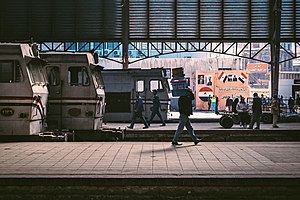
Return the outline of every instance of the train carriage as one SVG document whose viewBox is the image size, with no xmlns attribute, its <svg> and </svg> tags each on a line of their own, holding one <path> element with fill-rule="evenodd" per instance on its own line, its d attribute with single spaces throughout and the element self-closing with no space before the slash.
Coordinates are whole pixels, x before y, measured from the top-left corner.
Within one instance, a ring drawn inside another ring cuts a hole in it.
<svg viewBox="0 0 300 200">
<path fill-rule="evenodd" d="M 57 129 L 62 130 L 66 129 L 69 130 L 101 130 L 102 128 L 104 106 L 105 97 L 103 80 L 101 74 L 102 67 L 96 64 L 93 54 L 86 52 L 77 53 L 67 52 L 46 52 L 41 53 L 41 57 L 47 61 L 46 69 L 49 85 L 48 113 L 47 122 L 49 130 Z"/>
<path fill-rule="evenodd" d="M 2 43 L 0 46 L 0 135 L 31 135 L 38 134 L 45 129 L 46 114 L 47 112 L 46 108 L 48 95 L 47 83 L 45 74 L 43 70 L 44 61 L 39 58 L 36 45 L 24 44 Z"/>
<path fill-rule="evenodd" d="M 102 72 L 105 85 L 106 98 L 106 102 L 105 121 L 112 122 L 130 122 L 131 116 L 136 98 L 135 93 L 139 92 L 143 100 L 145 112 L 144 113 L 146 119 L 149 120 L 151 115 L 153 94 L 152 93 L 153 90 L 157 90 L 161 103 L 161 114 L 164 120 L 167 120 L 168 112 L 170 104 L 169 92 L 170 90 L 168 82 L 168 78 L 170 78 L 170 69 L 157 68 L 153 69 L 129 69 L 125 70 L 113 69 L 104 69 Z M 159 119 L 156 115 L 153 121 L 159 121 Z"/>
</svg>

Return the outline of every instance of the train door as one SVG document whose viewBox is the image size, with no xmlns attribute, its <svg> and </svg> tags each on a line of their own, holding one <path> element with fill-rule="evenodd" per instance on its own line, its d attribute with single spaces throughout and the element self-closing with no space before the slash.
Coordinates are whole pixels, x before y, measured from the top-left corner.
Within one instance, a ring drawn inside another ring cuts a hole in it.
<svg viewBox="0 0 300 200">
<path fill-rule="evenodd" d="M 47 122 L 48 128 L 53 129 L 61 129 L 62 127 L 62 82 L 61 77 L 60 66 L 56 65 L 58 66 L 47 66 L 46 69 L 48 80 L 49 101 L 48 104 L 48 113 Z"/>
</svg>

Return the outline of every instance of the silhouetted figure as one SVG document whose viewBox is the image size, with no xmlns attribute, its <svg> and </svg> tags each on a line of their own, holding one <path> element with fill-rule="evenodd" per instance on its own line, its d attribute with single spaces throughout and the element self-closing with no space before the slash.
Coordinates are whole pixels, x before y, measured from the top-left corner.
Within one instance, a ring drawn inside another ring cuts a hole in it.
<svg viewBox="0 0 300 200">
<path fill-rule="evenodd" d="M 153 90 L 153 97 L 152 101 L 153 103 L 151 116 L 149 122 L 148 126 L 149 125 L 150 127 L 150 123 L 151 125 L 153 119 L 155 116 L 156 114 L 159 117 L 162 123 L 162 126 L 165 126 L 166 125 L 160 113 L 161 106 L 160 101 L 160 100 L 157 94 L 157 90 Z"/>
<path fill-rule="evenodd" d="M 180 96 L 178 104 L 179 108 L 180 115 L 179 118 L 179 124 L 175 133 L 172 141 L 172 145 L 183 145 L 180 143 L 178 143 L 178 138 L 179 136 L 182 132 L 184 128 L 185 127 L 186 127 L 188 132 L 191 136 L 193 140 L 195 145 L 197 145 L 200 141 L 196 136 L 195 134 L 189 118 L 189 116 L 193 113 L 192 108 L 192 102 L 194 99 L 194 95 L 190 89 L 186 89 L 188 90 L 186 95 L 184 96 Z"/>
<path fill-rule="evenodd" d="M 134 108 L 132 115 L 131 123 L 130 126 L 127 127 L 131 129 L 133 128 L 135 123 L 136 117 L 139 117 L 144 124 L 144 129 L 149 127 L 143 115 L 144 109 L 143 102 L 141 97 L 137 91 L 136 95 L 136 99 L 137 98 L 135 103 Z"/>
<path fill-rule="evenodd" d="M 249 125 L 248 129 L 253 129 L 254 124 L 256 121 L 256 128 L 254 129 L 260 129 L 260 123 L 262 112 L 262 103 L 260 98 L 259 98 L 257 93 L 255 93 L 254 92 L 253 97 L 252 112 L 251 121 Z"/>
</svg>

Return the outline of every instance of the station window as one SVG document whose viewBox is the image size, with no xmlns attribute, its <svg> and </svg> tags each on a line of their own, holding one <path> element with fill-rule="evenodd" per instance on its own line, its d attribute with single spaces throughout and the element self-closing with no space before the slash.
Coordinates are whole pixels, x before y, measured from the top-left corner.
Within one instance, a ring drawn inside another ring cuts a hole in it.
<svg viewBox="0 0 300 200">
<path fill-rule="evenodd" d="M 0 83 L 14 83 L 21 82 L 22 80 L 22 76 L 21 69 L 19 61 L 15 60 L 4 60 L 0 61 Z"/>
<path fill-rule="evenodd" d="M 163 88 L 161 80 L 151 80 L 150 83 L 150 91 L 157 90 L 163 90 Z"/>
<path fill-rule="evenodd" d="M 47 68 L 47 73 L 48 81 L 49 85 L 54 86 L 56 86 L 60 84 L 60 76 L 59 67 L 55 66 L 50 66 L 48 67 Z"/>
<path fill-rule="evenodd" d="M 68 72 L 68 85 L 75 86 L 83 85 L 84 86 L 88 86 L 90 83 L 87 71 L 85 67 L 69 67 Z"/>
<path fill-rule="evenodd" d="M 137 80 L 136 83 L 136 92 L 143 92 L 144 90 L 144 80 Z"/>
</svg>

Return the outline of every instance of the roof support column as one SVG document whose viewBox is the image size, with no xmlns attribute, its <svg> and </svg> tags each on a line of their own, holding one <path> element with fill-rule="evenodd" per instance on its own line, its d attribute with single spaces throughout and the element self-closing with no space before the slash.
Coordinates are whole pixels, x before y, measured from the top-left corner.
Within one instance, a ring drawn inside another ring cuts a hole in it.
<svg viewBox="0 0 300 200">
<path fill-rule="evenodd" d="M 129 0 L 122 0 L 123 17 L 122 24 L 122 55 L 123 69 L 128 69 L 129 64 L 128 55 L 129 37 Z"/>
<path fill-rule="evenodd" d="M 273 6 L 273 22 L 272 20 L 273 26 L 273 32 L 271 44 L 271 91 L 271 95 L 277 95 L 278 97 L 279 76 L 279 68 L 280 48 L 280 36 L 281 16 L 281 0 L 275 0 Z"/>
</svg>

